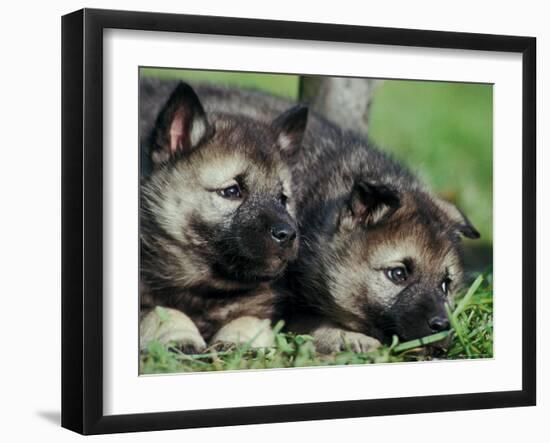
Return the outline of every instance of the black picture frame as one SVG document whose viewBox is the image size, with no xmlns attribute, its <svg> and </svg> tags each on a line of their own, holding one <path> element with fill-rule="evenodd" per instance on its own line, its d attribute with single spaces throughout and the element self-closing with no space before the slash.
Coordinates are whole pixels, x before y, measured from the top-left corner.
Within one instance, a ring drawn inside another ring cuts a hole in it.
<svg viewBox="0 0 550 443">
<path fill-rule="evenodd" d="M 525 406 L 536 405 L 536 85 L 536 38 L 524 37 L 401 29 L 172 14 L 83 9 L 64 16 L 62 20 L 62 426 L 83 434 L 93 434 L 340 418 Z M 106 416 L 103 412 L 103 302 L 102 298 L 103 276 L 103 151 L 102 147 L 103 127 L 103 31 L 107 28 L 309 40 L 506 52 L 522 54 L 523 72 L 523 166 L 523 181 L 522 357 L 522 390 L 513 391 L 281 405 Z"/>
</svg>

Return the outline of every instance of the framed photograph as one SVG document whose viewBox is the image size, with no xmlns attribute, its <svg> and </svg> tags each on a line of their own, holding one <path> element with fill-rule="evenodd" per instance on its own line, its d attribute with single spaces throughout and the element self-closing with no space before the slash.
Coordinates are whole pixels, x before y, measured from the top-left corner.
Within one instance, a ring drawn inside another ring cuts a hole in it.
<svg viewBox="0 0 550 443">
<path fill-rule="evenodd" d="M 62 19 L 62 283 L 62 426 L 83 434 L 92 434 L 536 405 L 535 268 L 536 249 L 535 38 L 231 18 L 83 9 Z"/>
</svg>

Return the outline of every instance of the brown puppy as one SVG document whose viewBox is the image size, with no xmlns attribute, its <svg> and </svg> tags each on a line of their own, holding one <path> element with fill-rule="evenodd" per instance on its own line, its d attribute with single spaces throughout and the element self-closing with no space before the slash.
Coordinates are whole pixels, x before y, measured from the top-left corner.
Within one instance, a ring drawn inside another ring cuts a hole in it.
<svg viewBox="0 0 550 443">
<path fill-rule="evenodd" d="M 142 179 L 140 216 L 141 258 L 141 301 L 142 311 L 140 331 L 142 349 L 150 341 L 173 342 L 189 352 L 201 351 L 209 342 L 246 342 L 254 339 L 255 346 L 269 346 L 274 342 L 269 324 L 275 313 L 276 297 L 270 284 L 282 275 L 288 262 L 296 258 L 298 247 L 298 236 L 288 162 L 298 151 L 307 120 L 307 107 L 293 107 L 269 122 L 260 122 L 241 116 L 215 111 L 206 113 L 198 97 L 189 85 L 180 82 L 162 107 L 150 132 L 148 137 L 143 137 L 151 167 L 150 175 Z M 167 96 L 144 90 L 141 106 L 158 106 L 158 100 L 165 101 Z M 163 314 L 150 308 L 164 306 Z"/>
<path fill-rule="evenodd" d="M 463 272 L 461 237 L 478 238 L 479 234 L 467 218 L 453 205 L 440 199 L 425 186 L 406 168 L 375 147 L 365 138 L 344 130 L 311 112 L 301 148 L 292 164 L 293 188 L 301 239 L 299 258 L 289 266 L 285 281 L 290 295 L 287 300 L 286 320 L 292 331 L 313 334 L 318 350 L 329 353 L 349 346 L 356 351 L 367 351 L 383 342 L 390 344 L 393 334 L 406 341 L 450 328 L 444 305 L 462 284 Z M 255 92 L 217 87 L 205 87 L 197 89 L 205 106 L 237 113 L 266 123 L 284 108 L 291 106 L 290 102 Z"/>
</svg>

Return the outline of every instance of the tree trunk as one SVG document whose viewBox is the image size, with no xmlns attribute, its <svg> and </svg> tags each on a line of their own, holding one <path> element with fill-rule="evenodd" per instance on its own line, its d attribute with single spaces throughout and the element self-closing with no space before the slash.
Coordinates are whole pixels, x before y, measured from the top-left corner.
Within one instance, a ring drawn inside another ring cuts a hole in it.
<svg viewBox="0 0 550 443">
<path fill-rule="evenodd" d="M 336 77 L 302 76 L 300 82 L 300 99 L 309 103 L 311 108 L 343 128 L 352 130 L 361 133 L 366 133 L 368 128 L 368 114 L 372 98 L 375 90 L 383 80 L 358 78 Z"/>
</svg>

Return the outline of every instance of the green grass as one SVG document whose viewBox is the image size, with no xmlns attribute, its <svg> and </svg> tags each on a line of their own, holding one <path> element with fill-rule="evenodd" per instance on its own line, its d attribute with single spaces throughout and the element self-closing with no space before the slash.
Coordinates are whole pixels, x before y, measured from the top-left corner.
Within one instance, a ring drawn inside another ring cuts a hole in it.
<svg viewBox="0 0 550 443">
<path fill-rule="evenodd" d="M 146 76 L 167 79 L 180 79 L 192 82 L 201 82 L 260 90 L 275 95 L 293 99 L 297 97 L 299 84 L 298 77 L 294 75 L 268 74 L 244 73 L 240 72 L 220 71 L 203 71 L 159 68 L 141 68 L 140 74 Z"/>
<path fill-rule="evenodd" d="M 467 215 L 482 235 L 480 242 L 491 245 L 492 241 L 492 203 L 493 199 L 492 144 L 492 123 L 493 91 L 491 85 L 433 82 L 405 81 L 386 81 L 375 93 L 369 118 L 369 136 L 385 150 L 391 152 L 406 164 L 435 190 L 458 205 Z"/>
<path fill-rule="evenodd" d="M 330 355 L 321 355 L 317 353 L 311 336 L 299 335 L 281 331 L 283 325 L 280 321 L 276 326 L 276 344 L 274 348 L 252 349 L 246 344 L 221 352 L 210 349 L 203 354 L 187 355 L 169 346 L 163 346 L 156 342 L 150 343 L 148 350 L 141 355 L 140 373 L 144 374 L 207 371 L 279 368 L 318 366 L 422 361 L 435 359 L 429 344 L 447 337 L 450 341 L 445 352 L 436 358 L 461 359 L 491 358 L 493 354 L 493 303 L 492 274 L 477 277 L 470 287 L 456 298 L 454 306 L 449 312 L 452 326 L 451 331 L 437 334 L 408 342 L 399 343 L 396 336 L 391 346 L 386 346 L 369 353 L 340 352 Z"/>
</svg>

